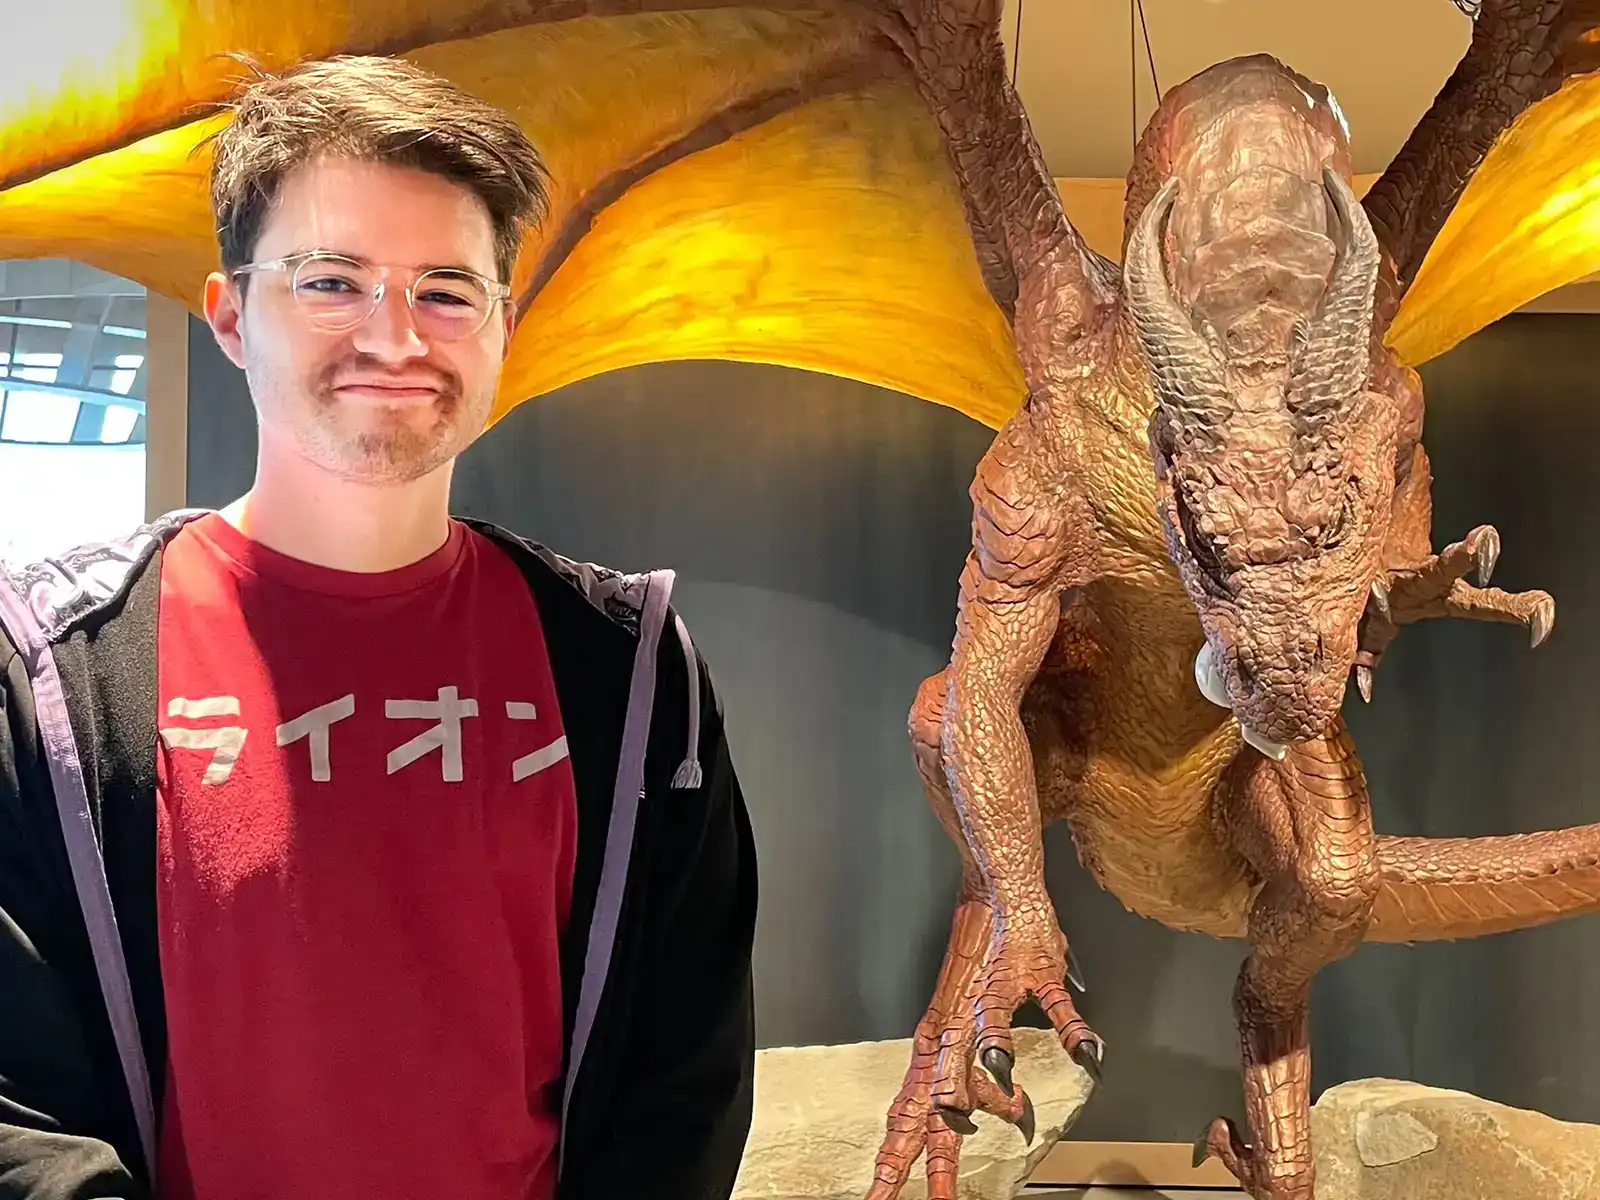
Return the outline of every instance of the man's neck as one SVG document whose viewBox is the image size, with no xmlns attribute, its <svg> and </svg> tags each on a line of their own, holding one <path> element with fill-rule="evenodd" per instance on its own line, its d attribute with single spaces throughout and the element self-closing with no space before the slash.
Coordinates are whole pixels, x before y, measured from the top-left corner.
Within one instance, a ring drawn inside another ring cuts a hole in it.
<svg viewBox="0 0 1600 1200">
<path fill-rule="evenodd" d="M 376 486 L 346 481 L 303 463 L 275 464 L 264 457 L 258 460 L 256 480 L 250 491 L 222 510 L 221 516 L 246 536 L 281 554 L 309 563 L 349 572 L 374 573 L 402 568 L 427 557 L 446 542 L 449 532 L 449 493 L 453 462 L 428 475 L 408 483 Z"/>
</svg>

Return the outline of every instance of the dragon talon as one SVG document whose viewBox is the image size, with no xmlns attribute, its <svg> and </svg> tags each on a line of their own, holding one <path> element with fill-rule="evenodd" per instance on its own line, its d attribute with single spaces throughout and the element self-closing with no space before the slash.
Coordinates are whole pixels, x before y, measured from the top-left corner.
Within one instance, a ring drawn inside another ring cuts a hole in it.
<svg viewBox="0 0 1600 1200">
<path fill-rule="evenodd" d="M 1374 578 L 1370 587 L 1370 597 L 1382 617 L 1387 621 L 1392 621 L 1392 614 L 1390 604 L 1390 593 L 1387 583 L 1379 578 Z"/>
<path fill-rule="evenodd" d="M 1193 1143 L 1192 1168 L 1199 1169 L 1209 1158 L 1215 1158 L 1247 1188 L 1253 1173 L 1252 1149 L 1242 1138 L 1232 1120 L 1218 1117 L 1210 1121 Z"/>
<path fill-rule="evenodd" d="M 1554 601 L 1546 598 L 1534 610 L 1530 624 L 1530 639 L 1532 648 L 1537 648 L 1546 640 L 1553 628 L 1555 617 L 1555 608 Z"/>
<path fill-rule="evenodd" d="M 1091 1036 L 1086 1038 L 1073 1048 L 1070 1055 L 1077 1064 L 1089 1074 L 1094 1083 L 1098 1085 L 1103 1080 L 1103 1046 L 1097 1036 Z"/>
<path fill-rule="evenodd" d="M 1474 557 L 1476 564 L 1476 582 L 1478 587 L 1483 588 L 1488 586 L 1501 552 L 1501 541 L 1498 532 L 1492 527 L 1488 527 L 1480 538 L 1474 550 Z"/>
<path fill-rule="evenodd" d="M 1014 1096 L 1015 1090 L 1012 1078 L 1013 1066 L 1012 1057 L 1004 1050 L 998 1047 L 991 1047 L 982 1053 L 982 1064 L 1008 1098 Z"/>
<path fill-rule="evenodd" d="M 953 1131 L 963 1136 L 972 1136 L 978 1132 L 978 1128 L 969 1114 L 955 1108 L 939 1105 L 934 1110 Z"/>
<path fill-rule="evenodd" d="M 1022 1111 L 1016 1122 L 1016 1126 L 1023 1136 L 1027 1146 L 1031 1146 L 1035 1138 L 1036 1132 L 1036 1116 L 1033 1104 L 1030 1097 L 1024 1091 L 1022 1099 Z"/>
<path fill-rule="evenodd" d="M 1069 943 L 1066 950 L 1067 980 L 1075 990 L 1082 994 L 1087 992 L 1086 986 L 1080 965 L 1072 948 Z"/>
<path fill-rule="evenodd" d="M 1357 687 L 1363 701 L 1370 704 L 1372 698 L 1374 679 L 1372 670 L 1369 666 L 1358 665 L 1355 669 Z"/>
</svg>

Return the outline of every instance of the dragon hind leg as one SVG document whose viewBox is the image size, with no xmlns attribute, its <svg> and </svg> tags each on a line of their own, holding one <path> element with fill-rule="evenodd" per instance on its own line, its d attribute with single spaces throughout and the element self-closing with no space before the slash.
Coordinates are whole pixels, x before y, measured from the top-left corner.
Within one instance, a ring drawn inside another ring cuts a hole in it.
<svg viewBox="0 0 1600 1200">
<path fill-rule="evenodd" d="M 1249 918 L 1250 949 L 1233 994 L 1243 1059 L 1245 1107 L 1251 1137 L 1248 1144 L 1225 1118 L 1213 1121 L 1197 1145 L 1197 1157 L 1218 1156 L 1256 1200 L 1314 1200 L 1315 1176 L 1310 1130 L 1310 1061 L 1308 1015 L 1310 985 L 1319 968 L 1350 953 L 1363 938 L 1378 889 L 1376 846 L 1367 794 L 1353 746 L 1341 725 L 1324 739 L 1297 747 L 1279 764 L 1247 750 L 1230 768 L 1219 785 L 1216 812 L 1226 834 L 1265 880 Z"/>
</svg>

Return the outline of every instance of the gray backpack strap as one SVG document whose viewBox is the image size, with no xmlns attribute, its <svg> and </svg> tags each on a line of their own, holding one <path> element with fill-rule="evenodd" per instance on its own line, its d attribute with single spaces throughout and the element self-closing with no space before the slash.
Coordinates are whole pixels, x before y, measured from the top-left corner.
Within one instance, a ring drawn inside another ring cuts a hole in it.
<svg viewBox="0 0 1600 1200">
<path fill-rule="evenodd" d="M 9 576 L 0 566 L 0 625 L 24 656 L 64 840 L 101 987 L 134 1112 L 148 1177 L 155 1176 L 155 1116 L 149 1075 L 141 1041 L 128 973 L 82 768 L 58 670 L 49 641 Z"/>
<path fill-rule="evenodd" d="M 647 577 L 617 773 L 599 883 L 590 926 L 576 1010 L 572 1045 L 562 1098 L 561 1123 L 564 1131 L 573 1088 L 588 1043 L 609 970 L 629 870 L 638 805 L 643 796 L 643 776 L 656 687 L 657 646 L 664 628 L 675 573 L 660 569 Z"/>
</svg>

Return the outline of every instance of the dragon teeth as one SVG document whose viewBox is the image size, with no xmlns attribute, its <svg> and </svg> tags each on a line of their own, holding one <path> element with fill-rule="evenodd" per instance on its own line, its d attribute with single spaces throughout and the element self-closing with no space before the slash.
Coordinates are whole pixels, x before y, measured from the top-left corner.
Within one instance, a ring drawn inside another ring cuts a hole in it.
<svg viewBox="0 0 1600 1200">
<path fill-rule="evenodd" d="M 1194 668 L 1196 681 L 1200 691 L 1213 704 L 1226 708 L 1231 708 L 1224 682 L 1210 643 L 1205 642 L 1196 657 Z"/>
<path fill-rule="evenodd" d="M 1220 707 L 1231 708 L 1224 682 L 1211 645 L 1208 641 L 1201 648 L 1195 659 L 1194 672 L 1197 686 L 1206 699 Z M 1270 758 L 1280 761 L 1287 755 L 1288 746 L 1271 740 L 1240 723 L 1240 728 L 1245 742 Z"/>
<path fill-rule="evenodd" d="M 1281 761 L 1287 754 L 1288 746 L 1271 740 L 1241 724 L 1240 728 L 1244 741 L 1271 759 Z"/>
</svg>

